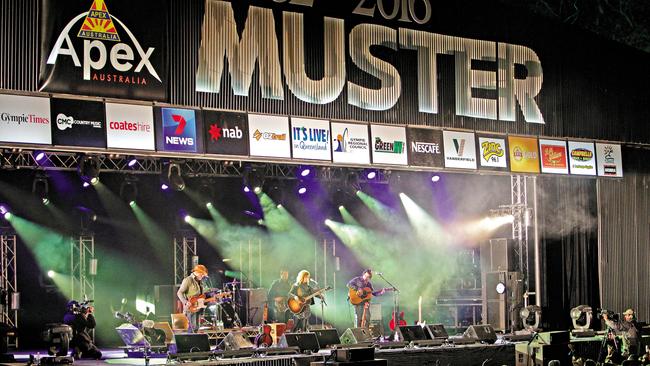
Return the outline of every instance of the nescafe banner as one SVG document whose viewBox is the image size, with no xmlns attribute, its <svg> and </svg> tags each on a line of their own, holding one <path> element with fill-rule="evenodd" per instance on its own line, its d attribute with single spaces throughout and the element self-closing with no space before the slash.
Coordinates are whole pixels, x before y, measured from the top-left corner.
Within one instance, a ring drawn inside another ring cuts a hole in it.
<svg viewBox="0 0 650 366">
<path fill-rule="evenodd" d="M 249 143 L 248 118 L 245 113 L 239 113 L 220 111 L 204 110 L 204 119 L 206 146 L 206 152 L 212 154 L 248 156 L 249 152 Z"/>
<path fill-rule="evenodd" d="M 166 45 L 167 1 L 152 2 L 121 0 L 94 0 L 72 1 L 41 0 L 41 36 L 39 90 L 43 91 L 133 99 L 167 101 L 168 66 Z"/>
<path fill-rule="evenodd" d="M 409 160 L 410 164 L 415 166 L 436 167 L 444 167 L 443 144 L 443 135 L 441 130 L 422 128 L 415 128 L 409 127 L 407 130 L 408 144 Z"/>
<path fill-rule="evenodd" d="M 52 135 L 52 141 L 53 145 L 74 146 L 106 148 L 105 106 L 102 102 L 81 100 L 52 98 L 50 101 L 51 105 Z"/>
</svg>

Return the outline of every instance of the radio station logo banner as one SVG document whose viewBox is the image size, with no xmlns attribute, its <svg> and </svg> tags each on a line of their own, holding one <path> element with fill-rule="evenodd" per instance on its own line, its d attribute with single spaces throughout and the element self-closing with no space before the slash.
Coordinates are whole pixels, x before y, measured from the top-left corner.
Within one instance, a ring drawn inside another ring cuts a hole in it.
<svg viewBox="0 0 650 366">
<path fill-rule="evenodd" d="M 541 159 L 541 173 L 564 174 L 569 174 L 568 167 L 567 152 L 566 141 L 556 140 L 539 139 L 539 147 Z"/>
<path fill-rule="evenodd" d="M 72 1 L 43 0 L 41 7 L 41 60 L 39 80 L 39 90 L 44 91 L 134 99 L 167 101 L 168 68 L 166 44 L 167 24 L 167 1 L 152 3 L 141 1 L 119 0 L 94 0 Z"/>
<path fill-rule="evenodd" d="M 209 110 L 203 110 L 206 141 L 206 152 L 211 154 L 232 155 L 247 156 L 249 153 L 249 133 L 247 115 L 243 113 Z"/>
<path fill-rule="evenodd" d="M 479 154 L 478 158 L 480 162 L 480 168 L 490 170 L 506 170 L 508 167 L 507 157 L 508 158 L 506 141 L 505 137 L 485 135 L 478 135 L 478 148 Z"/>
<path fill-rule="evenodd" d="M 368 126 L 364 124 L 355 124 L 332 122 L 331 125 L 332 147 L 332 154 L 333 162 L 338 163 L 342 163 L 370 165 L 370 144 L 368 130 Z"/>
<path fill-rule="evenodd" d="M 596 143 L 597 170 L 598 176 L 615 177 L 622 177 L 623 175 L 622 159 L 621 146 L 616 144 Z"/>
<path fill-rule="evenodd" d="M 157 129 L 157 150 L 164 151 L 190 153 L 194 153 L 203 152 L 203 143 L 199 133 L 202 129 L 201 112 L 193 109 L 187 109 L 163 107 L 156 107 L 154 111 L 156 119 L 156 125 L 161 127 Z"/>
<path fill-rule="evenodd" d="M 52 140 L 50 102 L 49 98 L 10 95 L 0 94 L 0 141 L 16 143 L 45 144 L 51 144 Z"/>
<path fill-rule="evenodd" d="M 301 159 L 322 160 L 331 161 L 330 125 L 328 120 L 322 120 L 298 118 L 291 117 L 291 128 L 292 154 L 293 158 Z"/>
<path fill-rule="evenodd" d="M 372 162 L 375 164 L 385 164 L 408 165 L 408 158 L 406 142 L 406 129 L 402 127 L 379 125 L 371 125 L 372 147 Z"/>
<path fill-rule="evenodd" d="M 444 167 L 443 144 L 443 134 L 441 130 L 407 127 L 408 152 L 410 165 L 430 167 Z"/>
<path fill-rule="evenodd" d="M 75 146 L 106 148 L 105 108 L 103 102 L 81 100 L 50 98 L 51 119 L 53 122 L 51 126 L 52 138 L 53 145 Z"/>
<path fill-rule="evenodd" d="M 474 133 L 450 131 L 443 131 L 445 159 L 445 167 L 449 168 L 472 169 L 476 169 L 477 167 L 476 146 Z"/>
<path fill-rule="evenodd" d="M 151 106 L 121 104 L 113 103 L 106 103 L 105 107 L 106 111 L 107 131 L 107 148 L 113 148 L 134 149 L 155 151 L 155 136 L 153 110 Z"/>
<path fill-rule="evenodd" d="M 577 175 L 589 175 L 594 176 L 597 174 L 596 167 L 596 156 L 594 143 L 588 142 L 582 142 L 568 141 L 568 155 L 570 174 Z"/>
<path fill-rule="evenodd" d="M 539 165 L 540 161 L 538 149 L 538 143 L 536 138 L 526 137 L 508 136 L 508 140 L 511 172 L 532 173 L 539 173 L 540 169 Z"/>
<path fill-rule="evenodd" d="M 280 116 L 261 115 L 249 114 L 248 119 L 249 126 L 250 156 L 256 156 L 286 158 L 291 158 L 291 149 L 289 133 L 289 124 L 288 117 Z"/>
</svg>

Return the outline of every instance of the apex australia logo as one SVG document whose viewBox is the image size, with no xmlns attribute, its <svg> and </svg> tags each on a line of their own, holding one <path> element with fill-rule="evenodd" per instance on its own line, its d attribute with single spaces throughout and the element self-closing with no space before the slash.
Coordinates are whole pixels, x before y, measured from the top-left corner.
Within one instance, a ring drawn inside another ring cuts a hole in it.
<svg viewBox="0 0 650 366">
<path fill-rule="evenodd" d="M 102 128 L 102 122 L 100 121 L 75 120 L 73 116 L 67 116 L 62 113 L 58 113 L 56 120 L 57 128 L 62 131 L 63 131 L 69 128 L 73 128 L 74 125 L 85 126 L 90 126 L 93 128 Z"/>
<path fill-rule="evenodd" d="M 263 139 L 268 140 L 277 140 L 282 141 L 286 140 L 286 134 L 278 134 L 271 132 L 262 132 L 258 130 L 260 129 L 255 129 L 257 130 L 253 133 L 253 137 L 258 141 L 263 138 Z"/>
<path fill-rule="evenodd" d="M 67 24 L 59 35 L 53 48 L 47 60 L 47 65 L 55 65 L 59 55 L 70 57 L 75 67 L 82 68 L 82 79 L 111 83 L 148 85 L 147 77 L 140 74 L 145 67 L 149 74 L 157 80 L 162 82 L 150 59 L 156 48 L 150 47 L 145 51 L 128 27 L 117 18 L 109 14 L 106 4 L 103 0 L 94 0 L 90 10 L 75 17 Z M 81 18 L 86 18 L 77 36 L 79 38 L 84 38 L 83 45 L 82 62 L 80 59 L 70 36 L 71 29 Z M 119 24 L 131 41 L 132 45 L 121 42 L 114 23 Z M 110 47 L 110 53 L 105 42 L 118 42 Z M 97 56 L 94 60 L 91 53 L 94 49 Z M 137 59 L 134 53 L 134 47 L 137 54 Z M 110 61 L 110 68 L 106 65 Z"/>
<path fill-rule="evenodd" d="M 375 152 L 389 153 L 402 154 L 403 152 L 404 142 L 400 141 L 386 142 L 382 141 L 380 137 L 375 137 L 375 142 L 374 144 Z"/>
<path fill-rule="evenodd" d="M 237 126 L 233 128 L 219 127 L 217 123 L 215 123 L 210 125 L 209 133 L 211 142 L 217 142 L 221 139 L 236 139 L 241 140 L 243 137 L 243 133 L 241 129 Z"/>
<path fill-rule="evenodd" d="M 493 141 L 485 141 L 481 143 L 482 155 L 483 158 L 486 162 L 491 161 L 496 163 L 500 158 L 504 157 L 504 151 L 500 143 Z"/>
<path fill-rule="evenodd" d="M 327 129 L 309 128 L 303 126 L 301 127 L 292 127 L 292 133 L 293 145 L 294 149 L 323 151 L 328 150 L 329 132 Z"/>
</svg>

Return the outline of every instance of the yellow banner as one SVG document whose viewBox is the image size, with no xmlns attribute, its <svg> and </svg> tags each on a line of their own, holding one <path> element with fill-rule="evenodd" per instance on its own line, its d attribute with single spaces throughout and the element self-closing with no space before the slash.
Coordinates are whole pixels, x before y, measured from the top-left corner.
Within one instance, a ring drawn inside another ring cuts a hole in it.
<svg viewBox="0 0 650 366">
<path fill-rule="evenodd" d="M 540 173 L 538 143 L 536 138 L 508 136 L 509 146 L 509 150 L 511 170 L 513 172 L 530 173 Z"/>
</svg>

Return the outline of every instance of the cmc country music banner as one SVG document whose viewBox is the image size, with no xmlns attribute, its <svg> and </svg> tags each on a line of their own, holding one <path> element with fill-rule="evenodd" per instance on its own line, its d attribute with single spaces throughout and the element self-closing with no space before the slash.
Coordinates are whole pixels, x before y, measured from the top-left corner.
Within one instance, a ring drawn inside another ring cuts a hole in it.
<svg viewBox="0 0 650 366">
<path fill-rule="evenodd" d="M 291 158 L 291 150 L 289 132 L 289 124 L 288 117 L 282 116 L 248 114 L 250 150 L 250 155 L 255 156 L 285 158 Z"/>
<path fill-rule="evenodd" d="M 445 163 L 445 167 L 451 168 L 470 169 L 477 169 L 475 137 L 474 133 L 450 131 L 443 131 L 444 141 Z"/>
<path fill-rule="evenodd" d="M 153 110 L 151 106 L 121 104 L 113 103 L 106 103 L 105 107 L 106 111 L 107 148 L 114 148 L 144 150 L 155 151 L 155 132 L 154 125 Z"/>
<path fill-rule="evenodd" d="M 380 125 L 371 125 L 372 160 L 373 164 L 383 164 L 404 165 L 408 165 L 408 156 L 406 148 L 406 131 L 405 127 L 401 127 Z"/>
<path fill-rule="evenodd" d="M 426 128 L 421 128 L 407 127 L 407 134 L 409 161 L 410 165 L 416 166 L 433 167 L 444 167 L 443 144 L 443 134 L 441 130 Z"/>
<path fill-rule="evenodd" d="M 203 110 L 205 128 L 206 146 L 206 152 L 212 154 L 246 156 L 249 154 L 249 139 L 248 118 L 245 113 L 208 110 Z"/>
<path fill-rule="evenodd" d="M 490 135 L 478 135 L 478 152 L 479 150 L 478 158 L 480 162 L 480 168 L 488 170 L 507 170 L 508 166 L 507 159 L 508 158 L 506 141 L 505 137 Z"/>
<path fill-rule="evenodd" d="M 155 107 L 154 112 L 156 128 L 156 145 L 158 151 L 185 153 L 200 153 L 204 152 L 203 139 L 201 133 L 203 131 L 202 114 L 200 110 L 169 107 Z"/>
<path fill-rule="evenodd" d="M 52 144 L 57 145 L 87 147 L 106 148 L 105 109 L 104 103 L 97 101 L 77 100 L 71 99 L 51 98 L 50 103 L 52 125 L 51 129 L 52 133 Z"/>
<path fill-rule="evenodd" d="M 570 174 L 575 175 L 587 175 L 594 176 L 597 174 L 596 167 L 596 156 L 594 142 L 584 142 L 568 141 L 568 154 Z"/>
<path fill-rule="evenodd" d="M 537 138 L 531 137 L 509 136 L 508 141 L 511 172 L 528 173 L 540 173 L 538 146 Z"/>
<path fill-rule="evenodd" d="M 599 176 L 612 177 L 623 177 L 623 172 L 622 159 L 621 146 L 617 144 L 601 143 L 596 143 L 597 172 Z"/>
<path fill-rule="evenodd" d="M 569 174 L 568 165 L 566 141 L 558 140 L 539 139 L 539 146 L 541 166 L 541 173 L 564 174 Z"/>
<path fill-rule="evenodd" d="M 368 125 L 364 124 L 354 124 L 338 122 L 331 122 L 331 129 L 333 157 L 333 162 L 338 163 L 359 164 L 366 165 L 370 164 L 370 145 Z"/>
<path fill-rule="evenodd" d="M 322 160 L 331 161 L 330 126 L 329 121 L 325 120 L 310 119 L 291 117 L 291 128 L 292 154 L 293 158 L 300 159 Z"/>
<path fill-rule="evenodd" d="M 167 97 L 168 78 L 167 51 L 167 1 L 157 2 L 122 0 L 95 0 L 73 1 L 42 0 L 40 10 L 41 28 L 41 55 L 39 85 L 41 91 L 123 98 L 165 101 Z"/>
<path fill-rule="evenodd" d="M 14 143 L 52 144 L 52 139 L 50 105 L 50 99 L 46 98 L 0 94 L 0 141 Z"/>
</svg>

